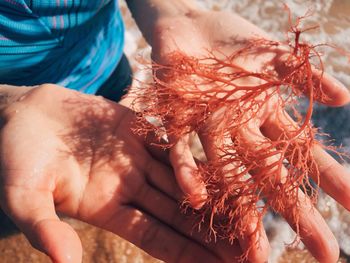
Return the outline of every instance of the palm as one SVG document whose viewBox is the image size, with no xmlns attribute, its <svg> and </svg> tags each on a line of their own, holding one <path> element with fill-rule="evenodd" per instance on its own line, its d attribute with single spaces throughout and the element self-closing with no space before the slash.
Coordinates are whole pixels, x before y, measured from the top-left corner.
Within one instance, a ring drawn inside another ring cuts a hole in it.
<svg viewBox="0 0 350 263">
<path fill-rule="evenodd" d="M 6 123 L 3 127 L 1 141 L 4 150 L 2 154 L 1 195 L 1 206 L 23 231 L 34 246 L 45 252 L 56 262 L 78 262 L 81 257 L 81 247 L 79 239 L 74 231 L 57 217 L 56 211 L 111 231 L 127 239 L 156 257 L 172 262 L 189 262 L 202 257 L 207 262 L 215 262 L 219 260 L 230 260 L 239 253 L 239 247 L 231 247 L 224 243 L 220 245 L 206 244 L 200 235 L 190 236 L 192 222 L 178 211 L 178 198 L 182 195 L 171 174 L 171 169 L 154 159 L 151 153 L 166 158 L 165 152 L 154 149 L 149 151 L 145 140 L 134 135 L 131 130 L 132 122 L 134 117 L 131 111 L 119 105 L 96 97 L 83 95 L 64 89 L 49 86 L 35 89 L 27 94 L 24 99 L 10 106 L 5 113 Z"/>
<path fill-rule="evenodd" d="M 28 182 L 33 187 L 51 192 L 57 187 L 63 188 L 54 192 L 55 200 L 62 211 L 72 216 L 82 215 L 78 208 L 87 206 L 85 198 L 94 198 L 90 195 L 110 195 L 112 191 L 93 191 L 93 188 L 110 186 L 113 191 L 114 201 L 119 200 L 125 202 L 129 195 L 135 195 L 136 188 L 143 183 L 143 175 L 141 171 L 151 158 L 138 139 L 132 135 L 129 127 L 132 115 L 123 108 L 113 104 L 113 108 L 105 101 L 88 98 L 89 101 L 84 101 L 84 97 L 76 94 L 76 98 L 69 98 L 62 107 L 61 102 L 56 105 L 51 104 L 49 109 L 28 108 L 24 111 L 17 109 L 15 115 L 5 126 L 2 141 L 7 146 L 3 160 L 6 172 L 4 179 L 4 185 L 28 186 Z M 87 213 L 94 207 L 99 210 L 106 205 L 107 197 L 101 196 L 101 200 L 87 209 Z M 120 192 L 120 185 L 131 173 L 134 180 L 127 184 L 128 188 L 123 187 L 124 192 Z M 41 110 L 45 110 L 48 115 L 57 112 L 61 115 L 37 118 L 42 115 Z M 76 106 L 81 106 L 66 118 L 63 113 L 73 110 Z M 32 95 L 27 101 L 37 99 Z M 16 129 L 15 137 L 12 132 Z M 55 173 L 46 173 L 53 170 Z"/>
<path fill-rule="evenodd" d="M 154 60 L 161 64 L 172 64 L 172 52 L 179 52 L 198 58 L 206 58 L 214 52 L 216 56 L 229 55 L 233 53 L 242 46 L 241 41 L 249 40 L 259 37 L 270 38 L 267 34 L 242 18 L 229 13 L 219 12 L 195 12 L 189 13 L 184 17 L 165 19 L 161 20 L 155 35 L 152 53 Z M 306 198 L 301 201 L 303 203 L 299 225 L 301 238 L 315 257 L 322 262 L 333 262 L 337 257 L 338 251 L 335 239 L 318 212 L 313 209 L 310 201 Z M 282 109 L 276 106 L 272 99 L 260 113 L 245 126 L 241 128 L 239 134 L 247 143 L 247 147 L 253 151 L 258 148 L 260 142 L 277 139 L 286 130 L 295 124 L 287 115 L 282 123 L 277 119 L 282 113 Z M 321 173 L 321 187 L 343 205 L 348 208 L 349 199 L 344 189 L 350 189 L 350 185 L 344 177 L 345 169 L 327 154 L 318 147 L 314 147 L 313 152 Z M 196 169 L 196 165 L 186 144 L 186 139 L 181 139 L 171 150 L 172 164 L 175 168 L 177 179 L 184 192 L 194 196 L 200 194 L 197 190 L 203 188 L 198 181 L 194 188 L 193 183 L 184 173 L 184 166 Z M 272 65 L 282 76 L 288 70 L 282 62 L 284 51 L 270 49 L 268 53 L 255 54 L 251 57 L 237 58 L 236 62 L 240 67 L 253 72 L 260 69 L 262 65 L 273 58 L 277 58 Z M 322 103 L 338 106 L 349 102 L 349 95 L 347 91 L 341 88 L 337 81 L 326 75 L 322 80 L 323 90 L 330 98 Z M 204 134 L 199 134 L 208 159 L 220 158 L 220 153 L 217 152 L 216 138 L 209 137 Z M 250 258 L 253 261 L 263 260 L 267 255 L 268 246 L 266 237 L 263 233 L 260 237 L 260 245 L 251 251 Z M 240 243 L 243 248 L 257 245 L 255 241 L 257 237 L 251 237 L 247 240 L 241 238 Z M 296 226 L 286 211 L 280 211 L 290 224 Z M 332 182 L 331 176 L 337 183 Z M 192 202 L 196 206 L 196 199 Z M 252 225 L 256 220 L 252 218 Z"/>
</svg>

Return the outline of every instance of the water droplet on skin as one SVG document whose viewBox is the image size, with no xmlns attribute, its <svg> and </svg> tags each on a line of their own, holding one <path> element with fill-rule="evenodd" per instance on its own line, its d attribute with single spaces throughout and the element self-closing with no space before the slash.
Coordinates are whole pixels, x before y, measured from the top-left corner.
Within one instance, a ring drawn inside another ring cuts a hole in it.
<svg viewBox="0 0 350 263">
<path fill-rule="evenodd" d="M 15 114 L 19 113 L 19 112 L 18 108 L 16 111 L 15 109 Z"/>
<path fill-rule="evenodd" d="M 19 97 L 18 101 L 21 101 L 25 99 L 26 97 L 26 95 L 21 95 L 23 96 Z"/>
</svg>

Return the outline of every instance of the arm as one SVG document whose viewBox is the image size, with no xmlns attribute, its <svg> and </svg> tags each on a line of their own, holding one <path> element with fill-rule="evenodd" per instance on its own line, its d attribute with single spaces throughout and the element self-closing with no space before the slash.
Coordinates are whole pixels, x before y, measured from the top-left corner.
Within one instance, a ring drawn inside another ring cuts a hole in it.
<svg viewBox="0 0 350 263">
<path fill-rule="evenodd" d="M 153 47 L 153 36 L 154 32 L 157 22 L 163 18 L 168 18 L 173 17 L 184 16 L 192 10 L 196 10 L 196 6 L 192 0 L 176 0 L 178 1 L 171 0 L 167 1 L 161 0 L 127 0 L 127 4 L 137 24 L 143 35 L 149 44 Z"/>
<path fill-rule="evenodd" d="M 152 56 L 155 61 L 161 64 L 172 64 L 168 55 L 177 51 L 196 58 L 205 58 L 211 55 L 207 51 L 217 50 L 219 45 L 221 54 L 230 55 L 240 48 L 240 43 L 235 39 L 248 40 L 258 36 L 268 39 L 272 39 L 268 34 L 241 17 L 227 12 L 198 11 L 194 5 L 183 1 L 139 1 L 128 1 L 129 8 L 145 37 L 152 47 Z M 337 259 L 336 241 L 316 211 L 313 216 L 306 216 L 304 221 L 300 222 L 300 227 L 305 230 L 301 235 L 302 240 L 317 259 L 331 262 Z M 186 140 L 180 139 L 178 143 L 170 150 L 170 158 L 179 184 L 184 192 L 190 195 L 196 193 L 195 189 L 201 188 L 189 181 L 188 171 L 184 167 L 196 169 L 190 150 L 186 144 Z M 321 101 L 326 104 L 336 106 L 344 105 L 350 101 L 350 96 L 346 89 L 342 89 L 342 85 L 326 74 L 322 79 L 322 87 L 327 96 L 327 100 Z M 257 71 L 269 58 L 264 54 L 259 54 L 248 59 L 238 60 L 239 65 L 250 71 Z M 259 235 L 259 248 L 250 251 L 249 260 L 254 261 L 267 259 L 268 244 L 263 235 Z M 206 137 L 199 134 L 208 159 L 215 160 L 221 153 L 215 153 L 215 140 Z M 251 241 L 240 237 L 240 243 L 243 248 L 249 247 L 249 243 L 255 242 L 255 238 L 250 235 Z M 282 72 L 286 70 L 282 59 L 274 61 L 274 67 Z M 319 161 L 320 168 L 330 160 L 325 154 Z M 338 165 L 333 167 L 332 172 L 341 174 L 342 168 Z M 341 180 L 343 184 L 346 184 L 346 188 L 350 188 L 349 184 L 345 180 Z M 255 147 L 253 138 L 247 138 L 251 140 L 250 146 Z M 336 185 L 332 185 L 332 191 L 338 191 Z M 305 216 L 309 210 L 310 206 L 302 212 Z M 314 226 L 310 222 L 323 222 Z M 285 218 L 289 211 L 282 211 Z M 321 250 L 320 247 L 326 247 L 326 250 Z M 346 191 L 341 191 L 343 197 Z M 249 133 L 242 133 L 248 137 Z M 339 199 L 339 203 L 346 203 Z M 325 187 L 321 181 L 321 187 Z M 250 233 L 244 233 L 247 237 Z M 311 237 L 308 233 L 314 233 Z M 280 49 L 281 53 L 286 51 Z M 260 120 L 266 119 L 268 115 Z M 313 73 L 317 78 L 317 73 Z"/>
</svg>

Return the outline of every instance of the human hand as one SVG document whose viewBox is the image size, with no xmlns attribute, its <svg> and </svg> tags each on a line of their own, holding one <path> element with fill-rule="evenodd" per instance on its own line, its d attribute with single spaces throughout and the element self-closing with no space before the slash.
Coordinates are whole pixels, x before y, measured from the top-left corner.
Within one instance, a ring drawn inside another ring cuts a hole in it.
<svg viewBox="0 0 350 263">
<path fill-rule="evenodd" d="M 245 43 L 258 38 L 271 39 L 269 35 L 239 16 L 224 12 L 211 12 L 190 10 L 179 16 L 164 17 L 158 21 L 157 26 L 152 38 L 152 56 L 156 63 L 163 65 L 173 65 L 172 56 L 174 52 L 180 52 L 188 56 L 201 59 L 210 57 L 214 54 L 223 59 L 243 47 Z M 322 262 L 334 262 L 338 259 L 339 251 L 336 240 L 320 215 L 306 196 L 300 193 L 299 197 L 300 205 L 300 212 L 299 223 L 295 222 L 288 209 L 281 210 L 276 207 L 272 207 L 283 215 L 294 229 L 298 229 L 301 239 L 316 259 Z M 239 134 L 246 144 L 250 151 L 258 153 L 259 145 L 263 143 L 276 140 L 282 135 L 288 136 L 298 129 L 297 125 L 272 98 L 263 108 L 258 115 L 251 119 L 248 124 L 239 129 Z M 349 195 L 350 185 L 345 176 L 346 170 L 319 146 L 315 144 L 312 148 L 312 154 L 315 159 L 320 174 L 319 183 L 322 188 L 346 208 L 350 210 L 349 201 Z M 180 141 L 170 149 L 171 161 L 178 181 L 183 191 L 187 194 L 194 207 L 198 204 L 198 196 L 205 196 L 204 186 L 199 177 L 191 176 L 191 172 L 197 169 L 196 163 L 188 146 L 187 138 L 176 138 Z M 267 61 L 271 61 L 271 65 L 282 78 L 289 73 L 289 69 L 285 62 L 288 50 L 281 48 L 271 49 L 259 54 L 255 53 L 251 56 L 238 57 L 234 60 L 235 64 L 251 72 L 258 71 Z M 321 102 L 331 106 L 342 106 L 350 101 L 350 94 L 343 85 L 325 73 L 321 79 L 322 89 L 325 96 L 315 97 Z M 253 247 L 248 256 L 252 262 L 263 262 L 267 260 L 269 246 L 268 241 L 262 227 L 258 226 L 259 230 L 253 235 L 248 232 L 239 237 L 242 248 Z M 222 157 L 222 152 L 218 151 L 220 142 L 204 133 L 198 132 L 209 162 Z M 313 81 L 318 85 L 320 77 L 320 71 L 314 69 Z M 256 224 L 257 220 L 252 212 L 251 221 L 252 225 Z M 267 166 L 272 163 L 275 157 L 271 157 L 265 164 Z M 319 180 L 316 175 L 311 175 L 315 181 Z M 252 81 L 246 79 L 245 85 Z M 250 171 L 256 174 L 260 170 Z M 162 79 L 161 72 L 157 77 Z M 191 200 L 191 196 L 196 197 Z"/>
<path fill-rule="evenodd" d="M 128 240 L 152 255 L 167 262 L 231 262 L 240 253 L 240 248 L 236 243 L 232 246 L 224 242 L 217 244 L 204 242 L 204 236 L 197 233 L 191 235 L 193 220 L 179 212 L 178 201 L 183 195 L 175 182 L 170 168 L 158 160 L 167 159 L 165 152 L 149 145 L 151 140 L 136 136 L 131 130 L 134 118 L 133 112 L 122 106 L 99 97 L 84 95 L 77 92 L 53 85 L 47 84 L 33 89 L 23 89 L 24 93 L 18 92 L 21 88 L 15 88 L 18 100 L 2 110 L 1 149 L 0 200 L 1 207 L 24 233 L 33 246 L 45 253 L 56 263 L 81 262 L 82 250 L 79 238 L 73 229 L 58 218 L 57 213 L 69 216 L 115 233 Z"/>
</svg>

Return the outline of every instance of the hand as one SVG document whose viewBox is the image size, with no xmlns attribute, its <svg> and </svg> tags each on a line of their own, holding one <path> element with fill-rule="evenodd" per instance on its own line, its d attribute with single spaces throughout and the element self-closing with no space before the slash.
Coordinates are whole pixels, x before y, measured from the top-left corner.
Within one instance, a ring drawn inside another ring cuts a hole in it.
<svg viewBox="0 0 350 263">
<path fill-rule="evenodd" d="M 158 22 L 152 38 L 152 57 L 158 63 L 164 65 L 172 64 L 172 52 L 180 52 L 196 58 L 207 58 L 217 51 L 216 55 L 231 55 L 241 47 L 240 41 L 247 41 L 260 37 L 271 39 L 266 33 L 242 18 L 234 14 L 223 12 L 209 12 L 190 10 L 180 15 L 161 18 Z M 307 197 L 300 194 L 300 215 L 299 224 L 295 223 L 287 210 L 279 211 L 291 225 L 294 229 L 299 228 L 301 239 L 316 259 L 322 262 L 334 262 L 338 259 L 339 251 L 336 240 L 320 215 Z M 258 147 L 261 143 L 276 139 L 283 134 L 291 133 L 291 127 L 295 127 L 295 123 L 272 99 L 259 114 L 240 130 L 239 134 L 252 152 L 258 151 Z M 346 170 L 320 147 L 316 145 L 311 150 L 320 171 L 320 186 L 343 206 L 350 210 L 349 202 L 350 182 L 345 176 Z M 189 195 L 193 206 L 198 205 L 198 198 L 191 199 L 191 196 L 203 196 L 203 185 L 199 178 L 190 175 L 197 167 L 187 143 L 187 138 L 178 138 L 178 143 L 170 150 L 170 159 L 180 186 L 183 191 Z M 288 68 L 284 62 L 286 51 L 275 49 L 268 52 L 242 58 L 237 58 L 235 62 L 243 68 L 252 71 L 259 70 L 266 61 L 272 61 L 272 65 L 281 76 L 288 73 Z M 259 230 L 256 234 L 250 235 L 249 231 L 239 238 L 240 243 L 243 249 L 253 246 L 248 255 L 249 259 L 254 262 L 263 262 L 267 260 L 269 247 L 267 238 L 262 227 L 258 226 Z M 322 79 L 322 90 L 328 96 L 320 98 L 320 102 L 333 106 L 340 106 L 350 102 L 350 95 L 344 86 L 331 77 L 325 74 Z M 204 134 L 199 134 L 203 146 L 209 161 L 220 158 L 216 138 L 209 137 Z M 315 81 L 319 81 L 319 72 L 314 70 Z M 251 216 L 251 225 L 256 224 L 257 219 Z M 251 171 L 252 175 L 260 171 Z"/>
<path fill-rule="evenodd" d="M 231 246 L 224 242 L 217 244 L 204 243 L 204 237 L 197 233 L 191 236 L 193 219 L 179 212 L 178 201 L 182 194 L 174 180 L 171 169 L 153 156 L 167 159 L 166 152 L 150 147 L 150 139 L 139 138 L 131 131 L 134 115 L 132 111 L 122 106 L 99 97 L 85 95 L 57 86 L 48 84 L 32 89 L 24 89 L 24 93 L 14 103 L 2 110 L 1 151 L 0 198 L 1 208 L 7 213 L 24 233 L 33 246 L 47 254 L 55 262 L 82 262 L 82 250 L 79 238 L 71 227 L 59 219 L 57 212 L 86 222 L 117 234 L 133 243 L 155 257 L 170 262 L 229 262 L 242 252 L 237 244 Z M 17 94 L 20 89 L 16 87 Z"/>
</svg>

